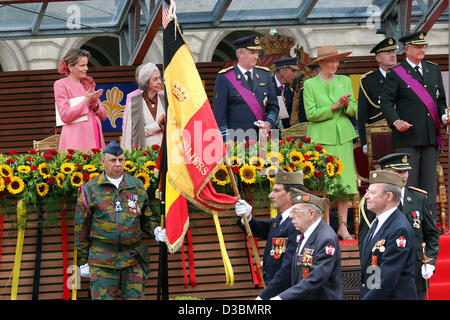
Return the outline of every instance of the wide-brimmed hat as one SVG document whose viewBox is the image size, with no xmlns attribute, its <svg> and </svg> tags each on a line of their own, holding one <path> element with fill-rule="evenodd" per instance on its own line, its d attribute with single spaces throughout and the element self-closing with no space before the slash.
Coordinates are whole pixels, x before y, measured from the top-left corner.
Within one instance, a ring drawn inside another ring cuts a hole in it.
<svg viewBox="0 0 450 320">
<path fill-rule="evenodd" d="M 317 55 L 316 59 L 311 62 L 310 64 L 312 65 L 316 64 L 320 61 L 327 59 L 338 59 L 349 55 L 353 52 L 350 51 L 341 53 L 340 54 L 335 46 L 325 46 L 318 49 Z"/>
</svg>

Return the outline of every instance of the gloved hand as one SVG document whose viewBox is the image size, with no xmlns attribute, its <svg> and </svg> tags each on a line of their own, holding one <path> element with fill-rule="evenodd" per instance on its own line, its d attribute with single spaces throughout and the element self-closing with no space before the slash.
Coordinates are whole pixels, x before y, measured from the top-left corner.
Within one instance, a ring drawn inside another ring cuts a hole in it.
<svg viewBox="0 0 450 320">
<path fill-rule="evenodd" d="M 245 215 L 247 218 L 248 220 L 251 216 L 252 206 L 251 206 L 244 200 L 238 200 L 236 203 L 235 207 L 235 211 L 237 215 L 237 216 L 241 217 Z"/>
<path fill-rule="evenodd" d="M 159 226 L 155 228 L 154 232 L 155 240 L 162 242 L 166 242 L 167 238 L 166 234 L 166 230 L 161 228 L 160 226 Z"/>
<path fill-rule="evenodd" d="M 423 264 L 421 268 L 422 277 L 426 280 L 430 279 L 434 272 L 435 268 L 435 266 L 430 264 Z"/>
<path fill-rule="evenodd" d="M 80 267 L 80 275 L 81 277 L 90 278 L 90 269 L 88 263 L 85 264 L 81 266 Z"/>
</svg>

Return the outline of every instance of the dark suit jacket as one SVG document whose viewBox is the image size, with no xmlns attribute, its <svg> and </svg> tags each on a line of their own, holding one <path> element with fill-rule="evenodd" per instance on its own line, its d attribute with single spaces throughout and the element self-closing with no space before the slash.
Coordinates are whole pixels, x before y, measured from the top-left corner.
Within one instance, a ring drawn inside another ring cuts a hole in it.
<svg viewBox="0 0 450 320">
<path fill-rule="evenodd" d="M 433 120 L 426 106 L 417 96 L 407 84 L 392 70 L 388 70 L 381 97 L 382 112 L 391 127 L 395 121 L 400 119 L 408 122 L 414 126 L 404 132 L 400 132 L 393 128 L 392 137 L 393 148 L 402 147 L 433 145 L 437 145 L 436 137 L 437 133 Z M 441 117 L 445 112 L 446 106 L 445 93 L 440 68 L 435 64 L 426 61 L 422 61 L 424 85 L 437 106 L 440 121 Z M 421 78 L 405 59 L 401 64 L 417 81 Z"/>
<path fill-rule="evenodd" d="M 365 74 L 361 77 L 358 101 L 358 125 L 359 137 L 362 145 L 366 145 L 366 135 L 365 124 L 370 124 L 383 119 L 380 104 L 382 89 L 385 78 L 378 68 L 376 71 L 371 71 Z"/>
<path fill-rule="evenodd" d="M 360 299 L 365 300 L 376 300 L 374 299 L 388 300 L 399 299 L 397 300 L 417 299 L 417 296 L 414 275 L 415 258 L 414 251 L 414 238 L 413 231 L 406 217 L 400 210 L 396 209 L 383 224 L 379 230 L 369 242 L 366 236 L 362 254 Z M 372 287 L 370 290 L 368 284 L 375 284 L 376 274 L 379 275 L 378 281 L 379 288 Z M 383 249 L 376 248 L 376 243 L 384 240 Z M 406 242 L 403 248 L 401 244 L 402 239 Z"/>
<path fill-rule="evenodd" d="M 237 80 L 241 82 L 242 86 L 250 90 L 246 77 L 241 72 L 237 66 L 232 70 L 228 71 L 224 70 L 220 71 L 216 79 L 213 101 L 213 112 L 220 131 L 225 138 L 227 129 L 242 129 L 246 131 L 249 129 L 257 129 L 254 123 L 257 119 L 250 108 L 237 90 L 224 75 L 227 72 L 233 72 Z M 264 117 L 263 121 L 268 121 L 271 125 L 273 129 L 278 116 L 279 108 L 274 86 L 271 80 L 270 72 L 259 67 L 253 68 L 253 93 L 263 111 Z M 267 102 L 265 106 L 263 102 L 267 96 Z M 257 140 L 258 136 L 251 138 Z"/>
<path fill-rule="evenodd" d="M 280 225 L 282 215 L 280 214 L 274 219 L 257 220 L 252 218 L 249 222 L 253 235 L 258 238 L 267 240 L 263 258 L 263 267 L 264 273 L 263 277 L 267 287 L 259 295 L 261 299 L 270 299 L 286 289 L 290 287 L 290 275 L 291 265 L 297 244 L 297 236 L 301 233 L 294 228 L 289 217 Z M 287 244 L 285 252 L 278 258 L 271 254 L 272 246 L 272 239 L 284 238 Z M 244 230 L 245 230 L 239 219 L 237 224 Z"/>
<path fill-rule="evenodd" d="M 291 280 L 291 287 L 280 294 L 279 295 L 281 299 L 286 300 L 313 299 L 311 300 L 340 300 L 344 298 L 341 268 L 341 254 L 339 242 L 335 232 L 325 221 L 321 220 L 304 245 L 301 252 L 298 252 L 301 243 L 298 244 L 292 263 Z M 308 263 L 302 263 L 302 257 L 307 249 L 312 250 L 311 254 L 312 258 Z M 327 254 L 327 247 L 329 250 Z"/>
<path fill-rule="evenodd" d="M 276 95 L 279 96 L 284 95 L 287 112 L 288 112 L 289 116 L 288 118 L 282 119 L 283 128 L 289 128 L 290 126 L 290 117 L 292 113 L 292 109 L 294 94 L 295 93 L 293 89 L 289 84 L 285 84 L 282 93 L 281 91 L 276 84 L 275 75 L 271 77 L 273 85 L 274 85 Z"/>
</svg>

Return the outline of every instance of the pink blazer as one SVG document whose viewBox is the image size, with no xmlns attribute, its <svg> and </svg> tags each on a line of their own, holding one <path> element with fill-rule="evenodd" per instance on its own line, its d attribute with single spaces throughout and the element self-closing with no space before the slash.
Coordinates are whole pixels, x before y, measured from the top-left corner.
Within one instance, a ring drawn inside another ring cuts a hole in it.
<svg viewBox="0 0 450 320">
<path fill-rule="evenodd" d="M 86 95 L 87 91 L 81 83 L 74 81 L 67 77 L 57 80 L 54 84 L 54 90 L 55 102 L 62 121 L 67 124 L 62 127 L 59 145 L 59 150 L 64 151 L 68 149 L 80 150 L 85 152 L 95 148 L 103 149 L 105 144 L 100 121 L 107 119 L 107 111 L 98 100 L 99 108 L 95 113 L 89 109 L 88 105 L 83 101 L 74 106 L 70 107 L 69 99 Z M 87 113 L 88 121 L 70 123 Z M 96 122 L 98 130 L 93 126 Z M 96 131 L 98 134 L 96 138 Z"/>
</svg>

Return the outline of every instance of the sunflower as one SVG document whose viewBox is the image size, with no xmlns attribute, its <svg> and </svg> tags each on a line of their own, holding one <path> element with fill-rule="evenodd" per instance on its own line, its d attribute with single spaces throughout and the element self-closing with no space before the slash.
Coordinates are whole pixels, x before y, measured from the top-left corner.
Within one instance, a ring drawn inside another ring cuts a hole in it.
<svg viewBox="0 0 450 320">
<path fill-rule="evenodd" d="M 285 171 L 289 172 L 293 172 L 293 169 L 289 166 L 285 165 L 281 165 L 280 168 Z"/>
<path fill-rule="evenodd" d="M 309 156 L 309 160 L 315 160 L 319 159 L 320 155 L 319 152 L 315 151 L 309 151 L 304 154 Z"/>
<path fill-rule="evenodd" d="M 276 175 L 278 171 L 277 167 L 273 166 L 271 166 L 267 168 L 265 174 L 266 172 L 267 179 L 272 182 L 274 182 L 275 178 Z"/>
<path fill-rule="evenodd" d="M 27 165 L 21 165 L 17 167 L 17 171 L 21 173 L 27 174 L 31 171 L 31 167 Z"/>
<path fill-rule="evenodd" d="M 60 188 L 63 188 L 63 182 L 65 178 L 65 175 L 62 173 L 58 173 L 55 177 L 57 184 Z"/>
<path fill-rule="evenodd" d="M 148 189 L 150 185 L 150 178 L 148 174 L 144 172 L 143 172 L 136 174 L 135 177 L 141 180 L 144 185 L 145 190 L 149 190 Z"/>
<path fill-rule="evenodd" d="M 296 164 L 303 162 L 304 160 L 303 154 L 300 152 L 295 150 L 291 150 L 289 154 L 289 161 Z"/>
<path fill-rule="evenodd" d="M 334 176 L 335 172 L 335 169 L 333 163 L 329 162 L 328 164 L 327 162 L 326 170 L 329 177 Z"/>
<path fill-rule="evenodd" d="M 130 173 L 135 171 L 136 170 L 136 166 L 134 166 L 134 163 L 132 161 L 128 160 L 125 162 L 124 169 L 126 169 L 129 173 L 130 171 Z"/>
<path fill-rule="evenodd" d="M 336 174 L 337 175 L 341 175 L 343 171 L 344 167 L 343 162 L 336 158 L 336 160 L 338 167 Z"/>
<path fill-rule="evenodd" d="M 212 180 L 219 185 L 224 186 L 230 183 L 230 178 L 227 171 L 226 165 L 222 164 L 217 171 L 213 174 L 213 178 Z"/>
<path fill-rule="evenodd" d="M 310 178 L 314 175 L 315 169 L 315 168 L 312 162 L 308 161 L 307 161 L 303 163 L 302 162 L 301 166 L 303 170 L 305 180 Z"/>
<path fill-rule="evenodd" d="M 230 165 L 232 166 L 236 166 L 240 167 L 242 165 L 242 161 L 236 156 L 232 156 L 234 157 L 228 159 Z"/>
<path fill-rule="evenodd" d="M 65 174 L 69 174 L 73 172 L 75 169 L 75 165 L 71 163 L 66 163 L 68 162 L 64 163 L 63 163 L 60 168 L 61 172 Z"/>
<path fill-rule="evenodd" d="M 92 172 L 94 173 L 90 173 L 89 178 L 89 180 L 91 180 L 100 175 L 100 173 L 96 172 Z"/>
<path fill-rule="evenodd" d="M 249 159 L 249 164 L 253 166 L 257 169 L 261 169 L 264 165 L 264 160 L 259 157 L 256 156 Z"/>
<path fill-rule="evenodd" d="M 41 182 L 43 183 L 40 183 L 36 186 L 37 192 L 39 195 L 39 196 L 43 197 L 48 193 L 49 189 L 49 185 L 47 183 Z"/>
<path fill-rule="evenodd" d="M 150 161 L 145 162 L 144 165 L 144 166 L 148 172 L 149 173 L 151 174 L 154 173 L 155 168 L 156 164 L 155 162 L 150 160 Z"/>
<path fill-rule="evenodd" d="M 256 167 L 253 166 L 248 164 L 245 164 L 241 167 L 240 172 L 240 176 L 243 182 L 250 184 L 254 183 L 256 180 Z"/>
<path fill-rule="evenodd" d="M 267 158 L 268 163 L 273 164 L 281 163 L 284 162 L 284 158 L 283 154 L 282 154 L 278 152 L 269 152 L 267 155 L 268 160 Z"/>
<path fill-rule="evenodd" d="M 5 177 L 12 177 L 13 175 L 12 169 L 11 169 L 9 165 L 3 164 L 5 165 L 0 165 L 0 176 Z"/>
<path fill-rule="evenodd" d="M 97 169 L 94 165 L 90 164 L 87 164 L 83 166 L 83 170 L 90 172 L 93 172 L 97 170 Z"/>
<path fill-rule="evenodd" d="M 2 177 L 0 177 L 0 192 L 4 191 L 5 187 L 5 185 L 4 181 Z"/>
<path fill-rule="evenodd" d="M 45 163 L 40 163 L 38 167 L 38 170 L 42 177 L 45 178 L 45 179 L 50 177 L 50 173 L 48 167 L 49 166 Z"/>
<path fill-rule="evenodd" d="M 79 187 L 83 182 L 83 177 L 82 173 L 78 172 L 74 172 L 72 176 L 70 181 L 71 181 L 72 186 L 77 187 Z"/>
<path fill-rule="evenodd" d="M 11 181 L 8 185 L 7 188 L 8 191 L 12 194 L 17 194 L 21 193 L 24 189 L 25 186 L 23 180 L 18 177 L 12 176 L 14 177 L 10 177 Z"/>
</svg>

